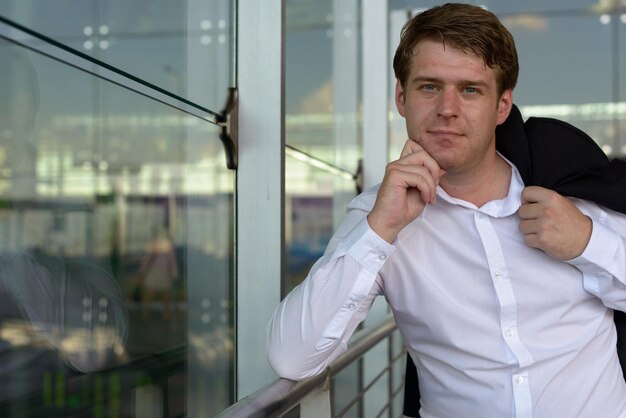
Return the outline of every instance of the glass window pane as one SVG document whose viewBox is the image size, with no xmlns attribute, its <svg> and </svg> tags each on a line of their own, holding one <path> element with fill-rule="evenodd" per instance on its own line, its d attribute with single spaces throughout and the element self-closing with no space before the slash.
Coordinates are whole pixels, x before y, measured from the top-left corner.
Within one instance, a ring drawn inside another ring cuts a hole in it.
<svg viewBox="0 0 626 418">
<path fill-rule="evenodd" d="M 520 76 L 518 85 L 514 92 L 514 101 L 522 105 L 533 104 L 576 104 L 612 101 L 611 52 L 611 27 L 603 24 L 595 17 L 538 17 L 542 23 L 535 25 L 513 25 L 510 29 L 515 39 L 520 61 Z"/>
<path fill-rule="evenodd" d="M 344 172 L 338 172 L 330 166 L 319 168 L 319 162 L 296 150 L 288 149 L 285 164 L 286 177 L 285 184 L 285 278 L 283 286 L 284 295 L 303 280 L 314 263 L 323 253 L 334 231 L 344 216 L 347 204 L 355 195 L 355 185 L 350 175 Z"/>
<path fill-rule="evenodd" d="M 228 87 L 234 85 L 233 67 L 234 47 L 234 2 L 227 0 L 187 0 L 181 1 L 159 0 L 147 2 L 131 2 L 120 0 L 63 0 L 51 2 L 32 0 L 11 0 L 0 2 L 0 15 L 52 39 L 177 95 L 214 111 L 220 111 L 225 103 Z"/>
<path fill-rule="evenodd" d="M 543 11 L 552 11 L 582 14 L 588 10 L 602 10 L 602 3 L 608 4 L 610 2 L 599 2 L 596 0 L 553 0 L 549 1 L 535 0 L 529 0 L 522 2 L 504 2 L 496 0 L 474 0 L 470 1 L 463 1 L 461 2 L 483 6 L 497 14 L 538 12 Z M 421 0 L 417 2 L 413 0 L 389 0 L 390 9 L 425 9 L 444 3 L 436 0 Z"/>
<path fill-rule="evenodd" d="M 1 361 L 0 410 L 8 416 L 182 416 L 212 416 L 232 403 L 232 334 L 233 314 L 232 291 L 233 172 L 227 170 L 218 127 L 53 59 L 0 40 L 0 225 L 0 355 Z"/>
<path fill-rule="evenodd" d="M 336 414 L 344 410 L 350 404 L 358 398 L 360 393 L 363 388 L 363 383 L 360 377 L 362 374 L 362 361 L 358 360 L 349 365 L 335 376 L 332 378 L 332 407 Z M 343 416 L 347 418 L 357 418 L 362 415 L 363 405 L 362 399 L 358 399 L 353 405 Z"/>
<path fill-rule="evenodd" d="M 571 123 L 589 134 L 610 156 L 620 153 L 619 127 L 616 123 L 618 112 L 610 109 L 610 103 L 618 99 L 617 72 L 617 57 L 614 49 L 616 40 L 614 33 L 616 22 L 601 21 L 597 16 L 573 17 L 541 17 L 537 15 L 536 19 L 540 19 L 542 24 L 528 26 L 514 25 L 512 30 L 517 42 L 521 65 L 520 80 L 514 94 L 514 99 L 522 108 L 524 117 L 535 116 L 543 116 L 554 117 Z"/>
<path fill-rule="evenodd" d="M 303 280 L 311 266 L 322 254 L 332 233 L 344 217 L 347 204 L 355 195 L 355 184 L 352 178 L 357 169 L 362 147 L 360 133 L 361 126 L 359 105 L 361 94 L 360 65 L 359 2 L 352 0 L 298 1 L 290 0 L 286 2 L 286 129 L 287 154 L 285 171 L 286 175 L 286 275 L 282 291 L 287 292 Z"/>
<path fill-rule="evenodd" d="M 626 158 L 626 54 L 622 53 L 620 48 L 624 48 L 626 44 L 626 13 L 622 13 L 619 18 L 619 24 L 616 20 L 614 23 L 617 27 L 617 44 L 618 48 L 614 48 L 618 51 L 617 64 L 619 70 L 616 76 L 619 89 L 616 89 L 617 95 L 617 100 L 619 104 L 615 112 L 616 126 L 615 128 L 618 133 L 616 140 L 614 155 L 622 158 Z"/>
<path fill-rule="evenodd" d="M 480 4 L 488 7 L 492 11 L 497 14 L 538 12 L 551 11 L 559 13 L 564 13 L 581 14 L 591 10 L 599 10 L 599 2 L 595 0 L 554 0 L 548 1 L 534 0 L 530 0 L 522 2 L 502 2 L 496 0 L 480 1 Z"/>
<path fill-rule="evenodd" d="M 482 2 L 501 17 L 502 21 L 511 31 L 515 38 L 520 61 L 520 75 L 518 84 L 514 92 L 514 102 L 520 106 L 524 117 L 537 116 L 552 117 L 567 121 L 588 133 L 610 157 L 624 155 L 623 122 L 626 113 L 623 109 L 624 93 L 623 70 L 626 64 L 622 50 L 625 43 L 623 14 L 617 12 L 609 13 L 608 6 L 597 2 L 578 0 L 574 2 L 558 1 L 543 3 L 537 1 L 512 3 L 496 2 Z M 390 126 L 390 158 L 396 158 L 405 139 L 404 120 L 394 111 Z M 392 20 L 392 34 L 400 30 L 400 25 Z M 429 2 L 424 8 L 432 6 L 436 2 Z M 398 45 L 391 45 L 393 51 Z"/>
<path fill-rule="evenodd" d="M 354 173 L 360 156 L 360 127 L 361 77 L 360 62 L 361 46 L 359 1 L 353 0 L 295 1 L 286 1 L 286 50 L 285 54 L 286 114 L 286 143 L 318 158 Z"/>
</svg>

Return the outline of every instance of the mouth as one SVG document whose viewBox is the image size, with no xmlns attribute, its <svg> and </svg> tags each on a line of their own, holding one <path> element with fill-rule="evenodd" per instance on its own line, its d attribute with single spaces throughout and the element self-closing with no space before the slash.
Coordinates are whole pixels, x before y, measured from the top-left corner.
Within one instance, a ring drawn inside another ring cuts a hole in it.
<svg viewBox="0 0 626 418">
<path fill-rule="evenodd" d="M 460 139 L 463 135 L 463 134 L 457 131 L 445 129 L 438 129 L 434 130 L 429 130 L 428 133 L 434 137 L 441 140 L 452 140 L 452 141 Z"/>
<path fill-rule="evenodd" d="M 438 136 L 462 136 L 462 133 L 461 133 L 457 131 L 445 129 L 437 129 L 433 130 L 429 130 L 428 132 L 433 135 Z"/>
</svg>

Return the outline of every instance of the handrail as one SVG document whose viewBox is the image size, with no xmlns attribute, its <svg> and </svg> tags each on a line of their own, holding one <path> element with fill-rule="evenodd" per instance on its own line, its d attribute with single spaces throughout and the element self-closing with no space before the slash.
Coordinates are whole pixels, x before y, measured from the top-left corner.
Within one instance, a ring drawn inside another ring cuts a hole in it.
<svg viewBox="0 0 626 418">
<path fill-rule="evenodd" d="M 260 389 L 244 398 L 219 414 L 214 418 L 266 418 L 280 416 L 295 406 L 308 394 L 318 387 L 325 384 L 342 370 L 361 357 L 375 345 L 396 330 L 397 326 L 395 321 L 391 318 L 350 345 L 347 351 L 341 355 L 321 374 L 297 382 L 282 378 Z"/>
</svg>

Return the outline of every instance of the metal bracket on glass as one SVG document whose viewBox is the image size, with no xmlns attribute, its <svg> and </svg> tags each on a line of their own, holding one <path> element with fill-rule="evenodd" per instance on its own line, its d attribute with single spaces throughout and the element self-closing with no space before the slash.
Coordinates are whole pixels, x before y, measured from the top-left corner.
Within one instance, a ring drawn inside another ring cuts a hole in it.
<svg viewBox="0 0 626 418">
<path fill-rule="evenodd" d="M 363 159 L 359 159 L 357 163 L 357 170 L 355 174 L 353 175 L 353 179 L 355 182 L 356 191 L 357 195 L 361 193 L 362 193 L 364 185 L 363 163 Z"/>
<path fill-rule="evenodd" d="M 238 92 L 236 88 L 232 87 L 229 89 L 226 103 L 221 113 L 222 117 L 218 122 L 218 126 L 221 126 L 220 138 L 224 147 L 226 157 L 227 167 L 233 170 L 237 169 L 238 165 Z"/>
</svg>

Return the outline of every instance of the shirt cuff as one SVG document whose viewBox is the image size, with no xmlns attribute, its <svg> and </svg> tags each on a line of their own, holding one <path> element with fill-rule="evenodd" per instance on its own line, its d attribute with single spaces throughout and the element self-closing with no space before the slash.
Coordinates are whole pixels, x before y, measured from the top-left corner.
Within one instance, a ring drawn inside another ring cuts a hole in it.
<svg viewBox="0 0 626 418">
<path fill-rule="evenodd" d="M 591 282 L 584 284 L 593 288 L 597 287 L 597 284 L 591 283 L 602 277 L 612 277 L 612 269 L 615 259 L 615 254 L 619 247 L 622 238 L 616 232 L 594 220 L 593 222 L 592 233 L 588 244 L 583 253 L 579 257 L 566 261 L 570 264 L 578 268 L 583 274 L 584 279 Z"/>
<path fill-rule="evenodd" d="M 397 240 L 391 244 L 379 236 L 370 228 L 366 218 L 364 218 L 355 228 L 350 235 L 350 237 L 344 240 L 343 245 L 346 245 L 345 253 L 361 264 L 364 268 L 373 273 L 377 273 L 388 258 L 396 249 Z"/>
</svg>

